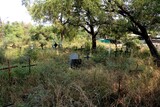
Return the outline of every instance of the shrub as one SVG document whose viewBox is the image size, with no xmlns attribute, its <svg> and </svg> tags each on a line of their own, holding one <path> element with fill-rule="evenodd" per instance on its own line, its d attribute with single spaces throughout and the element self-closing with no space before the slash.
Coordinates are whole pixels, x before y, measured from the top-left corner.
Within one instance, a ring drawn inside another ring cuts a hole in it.
<svg viewBox="0 0 160 107">
<path fill-rule="evenodd" d="M 91 43 L 90 42 L 86 42 L 85 45 L 85 51 L 89 51 L 91 48 Z"/>
<path fill-rule="evenodd" d="M 93 58 L 92 59 L 96 62 L 98 63 L 105 62 L 105 61 L 108 56 L 108 52 L 104 47 L 100 46 L 98 46 L 96 51 L 93 55 Z"/>
<path fill-rule="evenodd" d="M 25 56 L 27 56 L 34 60 L 37 60 L 38 56 L 38 49 L 28 49 L 30 48 L 26 49 Z"/>
<path fill-rule="evenodd" d="M 146 58 L 150 57 L 151 55 L 149 50 L 143 50 L 143 51 L 139 53 L 139 58 L 145 59 Z"/>
</svg>

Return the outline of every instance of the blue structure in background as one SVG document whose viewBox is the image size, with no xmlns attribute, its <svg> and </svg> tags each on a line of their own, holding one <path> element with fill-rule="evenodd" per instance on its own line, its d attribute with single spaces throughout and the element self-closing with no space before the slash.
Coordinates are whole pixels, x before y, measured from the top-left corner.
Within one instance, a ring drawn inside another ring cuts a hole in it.
<svg viewBox="0 0 160 107">
<path fill-rule="evenodd" d="M 111 43 L 110 39 L 99 39 L 100 42 L 105 43 Z"/>
<path fill-rule="evenodd" d="M 109 43 L 116 44 L 114 43 L 121 44 L 121 41 L 117 40 L 117 41 L 114 39 L 98 39 L 100 42 L 105 43 Z"/>
</svg>

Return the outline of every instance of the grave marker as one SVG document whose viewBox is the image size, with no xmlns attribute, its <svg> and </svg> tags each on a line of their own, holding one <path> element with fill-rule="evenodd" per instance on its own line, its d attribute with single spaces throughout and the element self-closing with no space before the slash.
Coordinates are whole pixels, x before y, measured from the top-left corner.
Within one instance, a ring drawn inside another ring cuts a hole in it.
<svg viewBox="0 0 160 107">
<path fill-rule="evenodd" d="M 41 43 L 40 46 L 43 51 L 45 44 L 43 43 Z"/>
<path fill-rule="evenodd" d="M 33 50 L 34 47 L 32 43 L 30 46 L 31 51 L 32 50 Z"/>
<path fill-rule="evenodd" d="M 56 42 L 51 46 L 55 49 L 56 49 L 58 45 Z"/>
<path fill-rule="evenodd" d="M 17 65 L 13 66 L 11 66 L 9 60 L 7 61 L 8 63 L 8 67 L 2 68 L 0 70 L 8 70 L 8 74 L 10 83 L 11 83 L 11 69 L 14 68 L 19 67 Z"/>
<path fill-rule="evenodd" d="M 108 53 L 110 57 L 111 51 L 111 44 L 109 44 Z"/>
<path fill-rule="evenodd" d="M 70 61 L 73 59 L 79 59 L 79 57 L 77 53 L 72 53 L 70 56 Z"/>
<path fill-rule="evenodd" d="M 89 51 L 86 56 L 83 58 L 86 58 L 88 61 L 90 57 L 91 59 Z"/>
<path fill-rule="evenodd" d="M 82 60 L 80 59 L 79 58 L 78 54 L 76 53 L 72 53 L 70 56 L 70 64 L 71 68 L 76 67 L 76 68 L 79 67 L 80 63 L 81 65 Z"/>
<path fill-rule="evenodd" d="M 31 64 L 31 60 L 29 56 L 28 61 L 28 65 L 21 66 L 23 67 L 21 68 L 28 67 L 29 69 L 29 73 L 31 73 L 31 68 L 32 66 L 36 66 L 38 64 Z"/>
</svg>

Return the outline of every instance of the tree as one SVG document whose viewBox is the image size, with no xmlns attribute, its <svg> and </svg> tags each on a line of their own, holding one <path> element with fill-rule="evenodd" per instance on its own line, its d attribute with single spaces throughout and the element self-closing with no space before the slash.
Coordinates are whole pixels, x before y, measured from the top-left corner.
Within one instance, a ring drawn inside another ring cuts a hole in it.
<svg viewBox="0 0 160 107">
<path fill-rule="evenodd" d="M 59 29 L 61 33 L 61 40 L 63 40 L 65 33 L 65 25 L 66 25 L 68 21 L 68 17 L 66 17 L 70 14 L 68 14 L 71 4 L 72 0 L 39 0 L 35 1 L 29 0 L 22 0 L 22 4 L 26 6 L 33 19 L 34 20 L 41 23 L 41 22 L 43 23 L 48 22 L 52 24 L 59 23 L 57 27 L 61 26 L 61 28 Z"/>
<path fill-rule="evenodd" d="M 139 35 L 144 39 L 148 46 L 150 50 L 152 56 L 157 59 L 160 59 L 160 55 L 159 55 L 157 50 L 153 44 L 151 39 L 149 35 L 148 35 L 150 31 L 154 31 L 160 29 L 159 25 L 160 23 L 160 1 L 158 0 L 104 0 L 104 4 L 105 3 L 107 7 L 109 3 L 112 7 L 110 10 L 106 10 L 112 12 L 117 12 L 117 14 L 121 15 L 124 19 L 128 21 L 128 26 L 127 26 L 129 31 L 131 31 L 135 34 Z"/>
<path fill-rule="evenodd" d="M 41 0 L 35 1 L 32 5 L 28 5 L 29 4 L 28 0 L 22 0 L 25 5 L 27 5 L 29 11 L 32 16 L 34 20 L 42 21 L 47 22 L 45 21 L 50 21 L 50 22 L 55 24 L 55 21 L 57 24 L 57 22 L 61 25 L 60 29 L 61 33 L 61 38 L 63 39 L 64 34 L 66 34 L 66 25 L 67 27 L 71 25 L 83 28 L 85 31 L 89 33 L 92 37 L 92 49 L 96 49 L 96 36 L 99 32 L 99 28 L 100 28 L 102 24 L 107 23 L 107 18 L 104 11 L 101 11 L 101 10 L 98 5 L 101 3 L 101 0 L 60 0 Z"/>
<path fill-rule="evenodd" d="M 81 1 L 79 0 L 74 0 L 71 12 L 71 16 L 69 22 L 70 24 L 81 27 L 82 28 L 89 34 L 92 36 L 92 49 L 96 49 L 96 37 L 98 34 L 100 30 L 104 24 L 108 24 L 109 22 L 109 17 L 105 15 L 106 13 L 99 8 L 99 6 L 101 2 L 101 0 L 84 0 L 86 1 L 82 0 Z"/>
<path fill-rule="evenodd" d="M 7 22 L 9 23 L 4 24 L 4 32 L 3 30 L 4 34 L 4 38 L 5 37 L 4 39 L 8 40 L 7 41 L 12 43 L 13 42 L 20 42 L 24 37 L 25 39 L 26 34 L 25 36 L 25 30 L 26 30 L 24 26 L 26 25 L 23 23 L 15 22 L 11 22 L 13 23 Z"/>
<path fill-rule="evenodd" d="M 96 49 L 96 35 L 97 35 L 99 31 L 99 27 L 97 21 L 98 23 L 97 16 L 95 9 L 93 9 L 93 7 L 97 7 L 96 3 L 97 1 L 86 0 L 85 3 L 83 0 L 79 1 L 80 0 L 74 0 L 73 8 L 71 14 L 72 14 L 71 16 L 73 17 L 70 17 L 70 24 L 71 24 L 75 26 L 79 26 L 81 27 L 88 33 L 92 36 L 92 49 Z"/>
</svg>

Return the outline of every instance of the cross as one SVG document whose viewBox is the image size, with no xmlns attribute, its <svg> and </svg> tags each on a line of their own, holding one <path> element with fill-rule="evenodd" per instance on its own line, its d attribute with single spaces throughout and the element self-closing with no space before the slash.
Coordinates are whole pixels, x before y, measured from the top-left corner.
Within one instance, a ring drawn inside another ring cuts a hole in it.
<svg viewBox="0 0 160 107">
<path fill-rule="evenodd" d="M 29 73 L 31 73 L 31 68 L 32 66 L 36 66 L 38 64 L 32 64 L 31 66 L 31 61 L 30 56 L 28 60 L 28 65 L 22 66 L 22 68 L 27 67 L 29 68 Z"/>
<path fill-rule="evenodd" d="M 7 61 L 8 63 L 8 67 L 2 68 L 0 70 L 7 70 L 8 68 L 8 74 L 10 82 L 11 82 L 11 69 L 14 68 L 19 67 L 17 65 L 15 66 L 11 66 L 9 60 Z"/>
<path fill-rule="evenodd" d="M 90 57 L 88 52 L 87 55 L 83 58 L 86 58 L 88 61 Z"/>
</svg>

